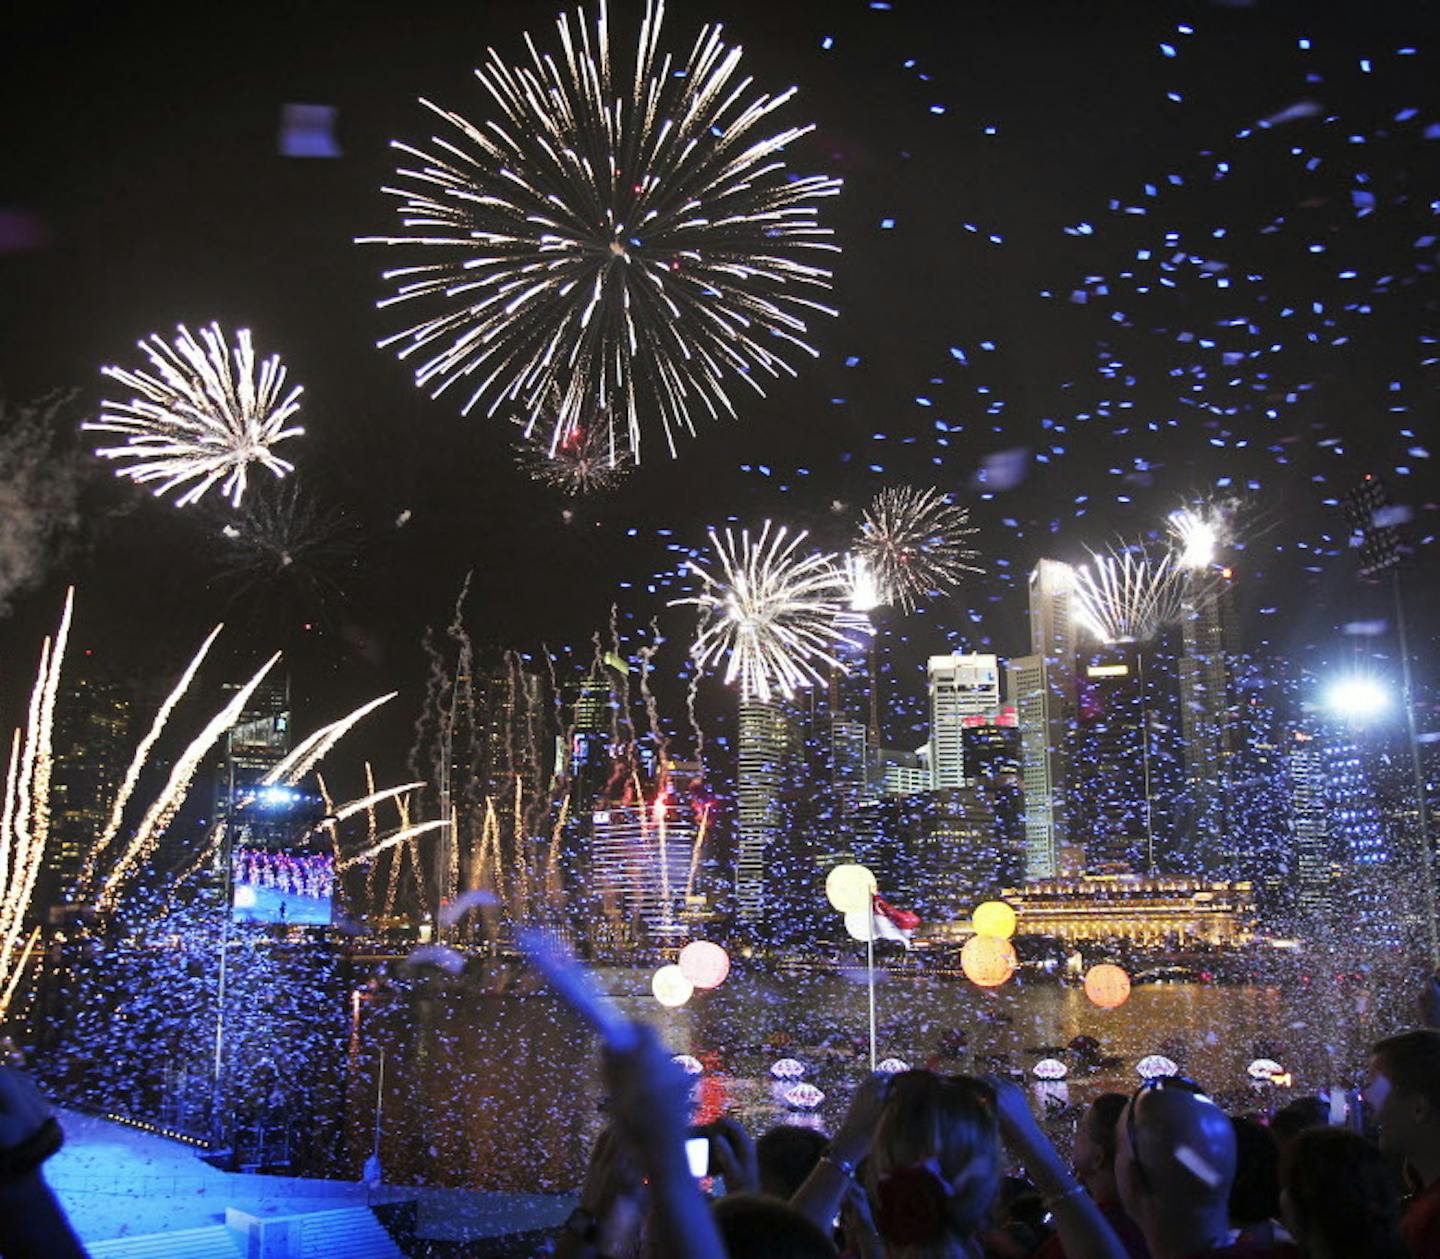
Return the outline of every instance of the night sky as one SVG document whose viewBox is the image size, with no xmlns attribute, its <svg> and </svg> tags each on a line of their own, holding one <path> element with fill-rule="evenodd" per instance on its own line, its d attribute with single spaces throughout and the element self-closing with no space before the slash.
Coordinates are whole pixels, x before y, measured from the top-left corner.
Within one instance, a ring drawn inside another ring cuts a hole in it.
<svg viewBox="0 0 1440 1259">
<path fill-rule="evenodd" d="M 306 493 L 348 521 L 336 546 L 307 573 L 251 585 L 224 569 L 223 510 L 177 509 L 111 477 L 68 427 L 59 441 L 85 471 L 78 524 L 38 585 L 17 593 L 0 628 L 3 704 L 15 709 L 66 580 L 80 583 L 78 640 L 135 677 L 173 674 L 216 618 L 233 622 L 231 673 L 284 645 L 302 710 L 319 721 L 393 685 L 406 691 L 386 736 L 401 754 L 424 668 L 421 631 L 446 620 L 464 574 L 473 569 L 468 618 L 478 641 L 524 649 L 588 645 L 618 600 L 627 632 L 658 614 L 678 673 L 692 614 L 665 604 L 684 591 L 672 575 L 711 524 L 781 519 L 810 527 L 821 545 L 843 549 L 867 500 L 885 484 L 938 484 L 971 506 L 989 574 L 893 628 L 900 666 L 947 647 L 1024 651 L 1024 575 L 1040 555 L 1081 561 L 1088 547 L 1161 529 L 1166 512 L 1196 497 L 1240 500 L 1238 568 L 1248 637 L 1316 663 L 1389 648 L 1343 627 L 1388 616 L 1383 593 L 1359 584 L 1335 499 L 1371 470 L 1410 508 L 1419 650 L 1433 651 L 1440 312 L 1440 21 L 1421 4 L 1050 3 L 680 0 L 667 11 L 667 45 L 685 52 L 704 20 L 722 20 L 763 92 L 800 86 L 784 122 L 816 121 L 816 134 L 789 150 L 792 169 L 843 176 L 846 190 L 823 210 L 845 252 L 836 263 L 838 317 L 813 331 L 822 356 L 757 400 L 738 388 L 740 420 L 708 426 L 670 462 L 658 447 L 619 492 L 574 508 L 514 468 L 509 423 L 458 416 L 459 397 L 430 401 L 378 340 L 401 321 L 375 308 L 388 255 L 353 238 L 392 229 L 390 139 L 422 140 L 432 131 L 419 94 L 480 120 L 491 106 L 470 72 L 490 45 L 518 58 L 523 30 L 554 44 L 552 3 L 40 6 L 13 18 L 0 63 L 0 393 L 16 404 L 56 388 L 75 390 L 74 421 L 98 407 L 103 362 L 139 365 L 138 338 L 217 319 L 281 353 L 305 393 L 305 437 L 287 445 Z M 283 158 L 276 137 L 287 101 L 336 106 L 340 158 Z M 617 59 L 628 63 L 639 4 L 611 7 Z"/>
</svg>

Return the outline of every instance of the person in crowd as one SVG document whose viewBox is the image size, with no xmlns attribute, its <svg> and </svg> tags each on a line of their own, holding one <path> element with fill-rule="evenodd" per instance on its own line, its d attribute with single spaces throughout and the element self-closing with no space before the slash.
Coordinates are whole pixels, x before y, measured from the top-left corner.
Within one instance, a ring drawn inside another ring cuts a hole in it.
<svg viewBox="0 0 1440 1259">
<path fill-rule="evenodd" d="M 690 1169 L 684 1145 L 690 1131 L 689 1080 L 660 1044 L 652 1028 L 634 1024 L 634 1044 L 623 1051 L 607 1047 L 602 1058 L 616 1145 L 614 1159 L 631 1158 L 647 1190 L 649 1213 L 645 1220 L 646 1244 L 665 1259 L 727 1259 L 717 1225 Z M 605 1219 L 592 1211 L 582 1214 L 585 1203 L 566 1222 L 561 1243 L 565 1259 L 585 1259 L 604 1254 L 624 1253 L 609 1248 L 610 1239 L 603 1236 Z M 596 1183 L 630 1184 L 632 1174 L 613 1167 L 594 1168 Z M 609 1212 L 605 1193 L 597 1191 L 592 1201 L 603 1212 Z M 631 1230 L 626 1244 L 634 1244 Z"/>
<path fill-rule="evenodd" d="M 894 1077 L 877 1120 L 867 1171 L 867 1188 L 875 1210 L 877 1227 L 890 1259 L 967 1259 L 982 1254 L 979 1237 L 990 1223 L 999 1188 L 1000 1144 L 992 1090 L 983 1082 L 966 1076 L 942 1077 L 927 1071 L 907 1071 Z"/>
<path fill-rule="evenodd" d="M 1308 1130 L 1296 1136 L 1284 1160 L 1281 1208 L 1286 1226 L 1307 1259 L 1349 1259 L 1353 1256 L 1368 1259 L 1407 1259 L 1412 1255 L 1399 1229 L 1399 1199 L 1395 1181 L 1380 1151 L 1357 1134 L 1343 1129 L 1322 1127 Z"/>
<path fill-rule="evenodd" d="M 1327 1126 L 1329 1119 L 1329 1106 L 1321 1098 L 1308 1096 L 1294 1099 L 1275 1113 L 1268 1127 L 1282 1155 L 1300 1133 L 1308 1129 Z"/>
<path fill-rule="evenodd" d="M 1149 1080 L 1130 1098 L 1118 1126 L 1116 1181 L 1123 1206 L 1142 1231 L 1152 1259 L 1276 1259 L 1298 1253 L 1293 1246 L 1232 1243 L 1228 1204 L 1236 1168 L 1236 1138 L 1230 1118 L 1193 1081 L 1172 1075 Z"/>
<path fill-rule="evenodd" d="M 1364 1097 L 1373 1111 L 1383 1153 L 1402 1161 L 1420 1189 L 1403 1215 L 1402 1230 L 1415 1259 L 1440 1259 L 1440 1030 L 1425 1027 L 1390 1037 L 1374 1045 Z"/>
<path fill-rule="evenodd" d="M 1115 1178 L 1115 1163 L 1117 1144 L 1117 1126 L 1129 1099 L 1122 1093 L 1108 1092 L 1100 1095 L 1085 1112 L 1077 1127 L 1072 1160 L 1076 1176 L 1109 1222 L 1132 1259 L 1149 1259 L 1142 1234 L 1121 1205 Z M 1035 1259 L 1067 1259 L 1064 1247 L 1057 1233 L 1047 1239 L 1036 1253 Z"/>
<path fill-rule="evenodd" d="M 85 1259 L 86 1252 L 42 1174 L 42 1164 L 59 1149 L 64 1137 L 50 1107 L 28 1075 L 13 1066 L 0 1066 L 0 1254 L 9 1259 Z"/>
<path fill-rule="evenodd" d="M 1228 1209 L 1232 1232 L 1237 1241 L 1269 1246 L 1286 1239 L 1278 1223 L 1280 1186 L 1279 1148 L 1269 1129 L 1250 1118 L 1234 1117 L 1231 1121 L 1236 1141 L 1237 1160 L 1235 1177 L 1230 1192 Z"/>
<path fill-rule="evenodd" d="M 801 1212 L 774 1197 L 755 1193 L 726 1194 L 714 1204 L 714 1214 L 728 1259 L 834 1259 L 837 1251 L 826 1232 Z"/>
<path fill-rule="evenodd" d="M 756 1143 L 760 1193 L 788 1201 L 814 1169 L 827 1145 L 827 1137 L 814 1129 L 791 1124 L 779 1124 L 766 1131 Z"/>
</svg>

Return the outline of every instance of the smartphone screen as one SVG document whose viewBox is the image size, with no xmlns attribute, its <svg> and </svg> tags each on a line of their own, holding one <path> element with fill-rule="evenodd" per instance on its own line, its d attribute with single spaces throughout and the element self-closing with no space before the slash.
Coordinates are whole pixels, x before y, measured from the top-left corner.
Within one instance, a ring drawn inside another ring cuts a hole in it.
<svg viewBox="0 0 1440 1259">
<path fill-rule="evenodd" d="M 708 1136 L 697 1136 L 686 1139 L 685 1148 L 688 1165 L 692 1175 L 698 1179 L 706 1178 L 710 1173 L 709 1164 L 709 1148 L 710 1144 Z"/>
</svg>

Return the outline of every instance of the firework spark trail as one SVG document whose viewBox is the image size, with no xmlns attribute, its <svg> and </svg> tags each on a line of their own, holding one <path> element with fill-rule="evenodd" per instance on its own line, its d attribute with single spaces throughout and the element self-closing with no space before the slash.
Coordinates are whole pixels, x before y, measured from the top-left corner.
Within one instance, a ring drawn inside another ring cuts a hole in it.
<svg viewBox="0 0 1440 1259">
<path fill-rule="evenodd" d="M 404 856 L 409 849 L 408 845 L 395 850 L 391 862 L 382 916 L 389 919 L 393 911 L 398 891 L 399 878 L 404 861 Z M 408 802 L 405 798 L 397 798 L 396 803 L 400 829 L 408 829 L 411 823 Z M 377 863 L 373 870 L 379 867 Z"/>
<path fill-rule="evenodd" d="M 425 782 L 419 780 L 394 787 L 376 791 L 342 805 L 337 808 L 330 807 L 330 815 L 324 823 L 328 826 L 335 825 L 362 811 L 373 813 L 374 806 L 388 799 L 394 798 L 404 793 L 425 787 Z"/>
<path fill-rule="evenodd" d="M 1172 552 L 1156 560 L 1131 548 L 1093 556 L 1090 564 L 1077 568 L 1075 589 L 1080 623 L 1101 643 L 1145 642 L 1181 618 L 1184 588 L 1183 571 L 1176 566 Z"/>
<path fill-rule="evenodd" d="M 383 189 L 397 199 L 404 235 L 361 238 L 427 257 L 384 273 L 396 290 L 379 305 L 417 304 L 420 321 L 379 343 L 422 358 L 415 381 L 437 397 L 459 382 L 478 382 L 460 409 L 518 407 L 529 426 L 553 407 L 553 447 L 598 418 L 601 399 L 610 448 L 639 460 L 642 413 L 657 412 L 672 457 L 678 435 L 695 432 L 696 415 L 734 414 L 728 377 L 764 393 L 760 375 L 796 374 L 786 359 L 792 349 L 816 356 L 806 338 L 813 315 L 837 313 L 811 296 L 830 289 L 831 272 L 810 262 L 840 251 L 819 221 L 816 201 L 839 193 L 838 179 L 788 175 L 783 150 L 814 128 L 792 127 L 762 138 L 755 128 L 792 99 L 795 89 L 741 103 L 751 80 L 735 81 L 741 52 L 722 44 L 718 25 L 703 28 L 683 69 L 659 50 L 663 3 L 647 3 L 629 94 L 613 92 L 608 17 L 602 1 L 593 37 L 582 16 L 557 18 L 563 56 L 544 55 L 527 35 L 530 63 L 509 67 L 493 48 L 476 75 L 500 113 L 481 127 L 424 99 L 421 103 L 454 130 L 453 138 L 432 135 L 430 149 L 395 144 L 413 162 L 397 172 L 407 186 Z"/>
<path fill-rule="evenodd" d="M 32 929 L 26 941 L 25 945 L 3 990 L 0 994 L 0 1020 L 6 1015 L 23 978 L 27 964 L 39 939 L 41 931 L 40 924 L 36 924 Z M 5 973 L 0 969 L 0 976 Z"/>
<path fill-rule="evenodd" d="M 335 871 L 339 872 L 371 859 L 380 853 L 444 826 L 448 825 L 448 819 L 437 819 L 412 826 L 397 831 L 374 846 L 339 863 Z"/>
<path fill-rule="evenodd" d="M 86 857 L 77 884 L 82 900 L 93 878 L 96 865 L 104 852 L 113 841 L 121 826 L 124 811 L 133 795 L 150 754 L 161 735 L 174 709 L 188 690 L 209 650 L 224 626 L 217 624 L 204 641 L 175 686 L 159 708 L 148 732 L 138 745 L 114 800 L 106 826 Z"/>
<path fill-rule="evenodd" d="M 17 804 L 18 771 L 21 752 L 21 731 L 17 727 L 12 733 L 12 743 L 5 783 L 3 814 L 0 818 L 0 882 L 0 889 L 8 889 L 9 878 L 8 874 L 15 813 Z M 3 921 L 3 903 L 0 903 L 0 921 Z"/>
<path fill-rule="evenodd" d="M 699 631 L 690 652 L 701 669 L 723 663 L 726 684 L 739 680 L 741 696 L 768 702 L 775 690 L 789 698 L 797 688 L 823 681 L 820 664 L 846 668 L 834 651 L 869 623 L 849 607 L 850 591 L 842 566 L 832 555 L 797 552 L 808 535 L 803 530 L 791 537 L 785 526 L 774 529 L 768 520 L 756 540 L 744 529 L 738 537 L 727 527 L 722 538 L 713 528 L 708 535 L 722 575 L 715 577 L 693 559 L 688 567 L 704 584 L 698 596 L 670 601 L 671 605 L 692 603 L 701 609 Z"/>
<path fill-rule="evenodd" d="M 935 488 L 917 489 L 909 486 L 882 490 L 865 513 L 855 548 L 865 574 L 874 583 L 876 596 L 882 603 L 898 605 L 902 611 L 912 612 L 918 601 L 954 590 L 965 574 L 982 572 L 976 563 L 979 557 L 966 540 L 978 532 L 969 523 L 969 513 Z"/>
<path fill-rule="evenodd" d="M 26 732 L 17 760 L 14 742 L 6 786 L 5 814 L 10 824 L 0 844 L 0 991 L 10 992 L 13 980 L 13 961 L 49 838 L 49 789 L 54 707 L 73 610 L 74 587 L 67 590 L 61 621 L 53 642 L 48 636 L 42 645 L 37 675 L 28 708 Z"/>
<path fill-rule="evenodd" d="M 373 908 L 375 901 L 375 878 L 379 867 L 377 863 L 367 868 L 366 883 L 366 895 L 365 904 Z M 377 818 L 373 804 L 367 808 L 367 844 L 377 843 L 378 835 Z M 377 789 L 371 763 L 366 761 L 364 766 L 367 790 L 372 796 Z"/>
<path fill-rule="evenodd" d="M 260 780 L 260 786 L 280 785 L 292 786 L 325 757 L 352 728 L 367 715 L 397 696 L 399 692 L 391 692 L 369 701 L 345 716 L 321 728 L 308 737 L 282 761 Z"/>
<path fill-rule="evenodd" d="M 67 590 L 61 621 L 57 633 L 45 687 L 41 710 L 41 725 L 34 781 L 33 829 L 40 836 L 41 850 L 48 839 L 50 816 L 50 788 L 53 765 L 52 755 L 54 715 L 64 657 L 66 651 L 73 614 L 74 587 Z"/>
<path fill-rule="evenodd" d="M 712 805 L 708 802 L 701 807 L 701 814 L 687 875 L 686 892 L 687 903 L 693 892 L 704 841 L 708 830 Z"/>
<path fill-rule="evenodd" d="M 96 905 L 103 910 L 113 909 L 122 882 L 139 863 L 148 857 L 181 804 L 192 780 L 206 755 L 239 718 L 254 692 L 282 656 L 276 651 L 190 744 L 177 760 L 165 786 L 146 812 L 126 848 L 101 885 Z"/>
<path fill-rule="evenodd" d="M 84 430 L 119 434 L 126 444 L 99 448 L 96 455 L 119 463 L 117 474 L 144 486 L 157 481 L 156 498 L 192 482 L 176 500 L 181 507 L 197 502 L 219 481 L 222 493 L 237 508 L 246 490 L 248 465 L 255 462 L 281 478 L 295 467 L 270 449 L 285 439 L 303 434 L 303 428 L 284 426 L 299 409 L 300 386 L 281 397 L 287 373 L 277 354 L 257 366 L 250 331 L 239 329 L 233 349 L 228 351 L 220 325 L 213 323 L 200 331 L 200 342 L 182 325 L 173 346 L 154 334 L 139 343 L 156 374 L 107 366 L 102 373 L 136 392 L 128 402 L 103 401 L 100 419 L 82 424 Z"/>
<path fill-rule="evenodd" d="M 1227 543 L 1230 523 L 1224 510 L 1185 507 L 1171 513 L 1167 519 L 1167 529 L 1176 551 L 1175 562 L 1177 566 L 1193 573 L 1200 573 L 1214 565 L 1219 549 Z"/>
</svg>

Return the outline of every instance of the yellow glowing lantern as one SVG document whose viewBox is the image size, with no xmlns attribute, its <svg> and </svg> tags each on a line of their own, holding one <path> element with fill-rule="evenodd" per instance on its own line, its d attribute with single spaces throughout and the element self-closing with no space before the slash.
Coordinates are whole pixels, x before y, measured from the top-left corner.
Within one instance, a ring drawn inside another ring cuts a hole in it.
<svg viewBox="0 0 1440 1259">
<path fill-rule="evenodd" d="M 1127 1002 L 1131 989 L 1131 981 L 1126 971 L 1117 964 L 1101 963 L 1090 968 L 1084 977 L 1084 990 L 1091 1003 L 1102 1009 L 1115 1009 Z"/>
<path fill-rule="evenodd" d="M 1010 905 L 1002 901 L 987 901 L 976 908 L 973 914 L 973 926 L 975 933 L 979 936 L 1007 939 L 1014 935 L 1017 922 L 1016 912 Z"/>
<path fill-rule="evenodd" d="M 693 941 L 685 946 L 679 954 L 678 965 L 685 978 L 697 989 L 706 990 L 716 988 L 727 978 L 730 968 L 730 960 L 726 951 L 719 945 L 706 941 Z"/>
<path fill-rule="evenodd" d="M 841 914 L 868 912 L 871 907 L 871 898 L 877 890 L 877 884 L 873 873 L 861 864 L 843 864 L 833 868 L 826 877 L 825 891 L 830 904 Z"/>
<path fill-rule="evenodd" d="M 661 1005 L 672 1008 L 684 1005 L 694 993 L 694 986 L 677 964 L 669 964 L 658 968 L 652 979 L 652 993 Z"/>
<path fill-rule="evenodd" d="M 997 987 L 1005 983 L 1011 976 L 1016 968 L 1017 962 L 1015 951 L 1009 940 L 987 935 L 975 935 L 962 947 L 961 964 L 966 977 L 978 986 L 986 988 Z"/>
</svg>

